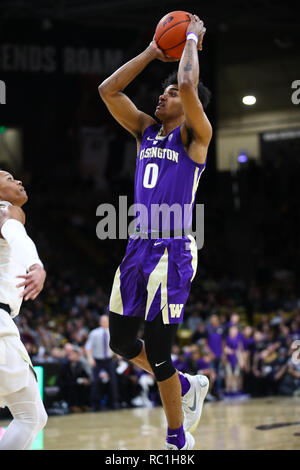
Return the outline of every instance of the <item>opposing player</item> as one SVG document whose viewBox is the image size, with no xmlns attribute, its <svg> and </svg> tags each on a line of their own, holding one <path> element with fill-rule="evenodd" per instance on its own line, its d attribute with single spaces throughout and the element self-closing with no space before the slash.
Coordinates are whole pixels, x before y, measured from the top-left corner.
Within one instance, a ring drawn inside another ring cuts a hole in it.
<svg viewBox="0 0 300 470">
<path fill-rule="evenodd" d="M 195 239 L 182 230 L 191 227 L 195 195 L 201 174 L 205 167 L 207 151 L 212 135 L 212 129 L 204 110 L 209 100 L 210 93 L 199 80 L 198 50 L 201 50 L 205 29 L 202 21 L 195 15 L 190 15 L 191 21 L 188 27 L 186 44 L 179 65 L 178 72 L 167 81 L 155 112 L 160 125 L 155 119 L 139 110 L 123 92 L 124 88 L 154 59 L 170 61 L 153 41 L 141 54 L 125 64 L 99 86 L 99 92 L 108 109 L 118 122 L 136 138 L 138 152 L 135 180 L 135 203 L 148 209 L 146 218 L 142 213 L 136 228 L 136 234 L 130 235 L 125 256 L 115 274 L 109 305 L 110 315 L 110 345 L 112 350 L 154 375 L 157 381 L 168 425 L 165 449 L 192 449 L 195 443 L 192 433 L 200 420 L 204 398 L 208 389 L 208 379 L 202 375 L 191 376 L 178 373 L 174 367 L 171 358 L 171 349 L 178 326 L 183 317 L 183 311 L 197 267 L 197 251 Z M 170 224 L 166 225 L 166 217 L 161 223 L 157 223 L 156 205 L 167 204 L 170 208 L 174 203 L 190 207 L 187 216 L 179 216 Z M 145 320 L 143 342 L 136 337 L 142 320 Z M 180 238 L 174 236 L 180 229 Z"/>
<path fill-rule="evenodd" d="M 39 389 L 29 356 L 20 338 L 19 332 L 13 319 L 18 314 L 23 299 L 35 299 L 43 287 L 46 275 L 43 265 L 39 258 L 34 242 L 29 238 L 24 227 L 25 215 L 21 208 L 26 202 L 28 198 L 21 181 L 15 180 L 11 174 L 1 170 L 0 175 L 0 402 L 0 406 L 7 405 L 13 418 L 0 442 L 0 450 L 26 450 L 30 448 L 36 437 L 45 425 L 47 421 L 47 415 L 39 393 Z"/>
</svg>

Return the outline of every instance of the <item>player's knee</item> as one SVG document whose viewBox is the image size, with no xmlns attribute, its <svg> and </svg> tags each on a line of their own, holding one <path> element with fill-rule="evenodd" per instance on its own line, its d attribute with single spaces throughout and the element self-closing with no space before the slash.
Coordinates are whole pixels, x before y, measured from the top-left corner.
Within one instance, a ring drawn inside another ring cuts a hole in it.
<svg viewBox="0 0 300 470">
<path fill-rule="evenodd" d="M 48 416 L 44 407 L 45 406 L 39 406 L 35 413 L 32 416 L 32 424 L 34 425 L 36 432 L 40 432 L 46 425 L 48 418 Z"/>
<path fill-rule="evenodd" d="M 120 333 L 120 332 L 115 329 L 112 329 L 111 326 L 109 330 L 110 332 L 110 339 L 109 346 L 110 348 L 114 353 L 122 356 L 124 354 L 122 354 L 125 344 L 124 345 L 125 342 Z"/>
<path fill-rule="evenodd" d="M 20 402 L 22 403 L 15 406 L 11 406 L 11 410 L 14 418 L 15 419 L 24 424 L 35 432 L 38 433 L 45 427 L 47 422 L 48 416 L 45 409 L 43 404 L 38 405 L 33 402 Z"/>
<path fill-rule="evenodd" d="M 39 407 L 39 408 L 32 421 L 32 426 L 33 424 L 36 433 L 38 434 L 46 425 L 48 418 L 48 416 L 44 407 L 44 406 Z"/>
<path fill-rule="evenodd" d="M 176 370 L 172 362 L 171 358 L 165 361 L 149 359 L 148 357 L 148 360 L 151 366 L 154 375 L 157 381 L 163 381 L 168 379 L 173 376 L 176 371 Z"/>
<path fill-rule="evenodd" d="M 112 351 L 116 354 L 122 356 L 123 356 L 123 349 L 119 342 L 111 338 L 110 339 L 109 346 Z"/>
<path fill-rule="evenodd" d="M 133 342 L 129 341 L 126 340 L 126 338 L 118 339 L 110 337 L 110 347 L 112 351 L 121 356 L 129 360 L 130 360 L 136 357 L 140 354 L 142 348 L 142 344 L 141 340 L 137 339 Z"/>
</svg>

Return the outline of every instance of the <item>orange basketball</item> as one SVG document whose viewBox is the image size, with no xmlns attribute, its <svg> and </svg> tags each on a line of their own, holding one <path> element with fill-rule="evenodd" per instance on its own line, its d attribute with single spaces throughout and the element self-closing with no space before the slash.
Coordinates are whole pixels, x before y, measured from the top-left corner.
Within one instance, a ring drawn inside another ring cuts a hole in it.
<svg viewBox="0 0 300 470">
<path fill-rule="evenodd" d="M 154 38 L 159 48 L 163 50 L 165 54 L 171 57 L 179 59 L 181 56 L 185 45 L 186 39 L 186 31 L 188 26 L 190 22 L 190 18 L 187 12 L 183 11 L 174 11 L 169 13 L 162 18 L 157 25 Z"/>
</svg>

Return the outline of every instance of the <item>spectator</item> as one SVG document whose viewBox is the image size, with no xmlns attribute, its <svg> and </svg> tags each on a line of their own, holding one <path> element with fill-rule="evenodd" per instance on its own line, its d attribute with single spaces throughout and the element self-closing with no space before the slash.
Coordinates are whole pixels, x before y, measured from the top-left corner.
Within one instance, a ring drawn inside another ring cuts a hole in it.
<svg viewBox="0 0 300 470">
<path fill-rule="evenodd" d="M 173 360 L 174 367 L 179 371 L 183 373 L 187 372 L 188 370 L 188 365 L 187 358 L 184 352 L 180 350 L 177 355 L 176 359 Z"/>
<path fill-rule="evenodd" d="M 276 367 L 276 360 L 278 356 L 276 351 L 281 343 L 275 343 L 273 344 L 269 344 L 265 349 L 255 352 L 253 360 L 253 364 L 252 369 L 255 380 L 253 382 L 252 396 L 256 397 L 272 395 L 274 388 L 274 382 Z"/>
<path fill-rule="evenodd" d="M 255 341 L 253 336 L 254 332 L 251 326 L 247 325 L 243 330 L 241 335 L 242 339 L 243 349 L 241 353 L 243 357 L 243 366 L 242 370 L 243 378 L 243 391 L 246 393 L 251 393 L 252 366 L 253 362 L 254 346 Z"/>
<path fill-rule="evenodd" d="M 216 397 L 220 399 L 223 396 L 222 391 L 223 378 L 222 373 L 223 372 L 222 361 L 224 345 L 223 346 L 225 331 L 225 326 L 222 325 L 218 316 L 215 314 L 210 317 L 210 319 L 206 329 L 207 333 L 207 346 L 212 355 L 212 366 L 216 377 L 214 391 Z"/>
<path fill-rule="evenodd" d="M 134 369 L 136 374 L 138 378 L 138 383 L 140 390 L 139 395 L 132 399 L 131 403 L 137 407 L 141 407 L 152 408 L 153 404 L 150 398 L 150 391 L 156 389 L 157 389 L 157 385 L 153 376 L 147 372 L 134 365 Z"/>
<path fill-rule="evenodd" d="M 123 407 L 127 407 L 132 408 L 134 401 L 133 403 L 134 398 L 138 396 L 141 390 L 139 383 L 139 379 L 138 375 L 135 370 L 133 363 L 127 361 L 120 356 L 116 356 L 116 370 L 118 383 L 118 387 L 120 399 L 120 405 Z"/>
<path fill-rule="evenodd" d="M 211 355 L 205 351 L 205 354 L 201 356 L 199 346 L 193 345 L 189 348 L 189 352 L 187 358 L 187 364 L 188 370 L 186 371 L 192 375 L 200 374 L 205 375 L 209 378 L 210 383 L 209 386 L 209 391 L 207 394 L 206 398 L 208 401 L 212 401 L 216 399 L 210 394 L 214 386 L 216 375 L 211 363 Z"/>
<path fill-rule="evenodd" d="M 80 350 L 73 348 L 69 355 L 69 357 L 62 366 L 58 379 L 58 383 L 60 390 L 61 398 L 67 402 L 70 411 L 75 413 L 76 412 L 89 411 L 90 379 L 80 360 Z"/>
<path fill-rule="evenodd" d="M 288 337 L 291 341 L 300 340 L 300 325 L 297 321 L 293 320 L 290 325 L 290 331 Z"/>
<path fill-rule="evenodd" d="M 238 313 L 234 312 L 230 315 L 230 319 L 227 324 L 227 335 L 229 332 L 229 330 L 231 326 L 235 326 L 238 330 L 238 336 L 241 337 L 240 330 L 240 317 Z"/>
<path fill-rule="evenodd" d="M 197 327 L 193 334 L 191 339 L 192 343 L 201 346 L 201 345 L 206 343 L 207 336 L 208 336 L 207 332 L 207 328 L 204 322 L 201 322 Z"/>
<path fill-rule="evenodd" d="M 198 311 L 199 310 L 193 310 L 190 316 L 188 317 L 187 322 L 187 328 L 191 330 L 191 331 L 195 331 L 197 328 L 202 322 L 200 315 Z"/>
<path fill-rule="evenodd" d="M 242 390 L 242 379 L 241 368 L 244 367 L 242 354 L 243 348 L 242 342 L 238 327 L 234 323 L 229 329 L 228 334 L 225 340 L 225 345 L 224 349 L 225 357 L 224 355 L 225 369 L 225 376 L 226 390 L 227 394 L 235 394 Z"/>
<path fill-rule="evenodd" d="M 288 396 L 299 395 L 300 385 L 300 362 L 295 362 L 291 357 L 287 362 L 278 372 L 276 376 L 277 381 L 281 378 L 278 391 L 280 395 Z"/>
<path fill-rule="evenodd" d="M 212 393 L 215 389 L 215 383 L 217 376 L 217 375 L 212 365 L 211 357 L 209 353 L 204 353 L 198 360 L 198 374 L 206 375 L 209 379 L 209 390 L 207 394 L 206 399 L 208 401 L 215 401 L 216 399 Z M 220 396 L 217 397 L 220 398 Z"/>
<path fill-rule="evenodd" d="M 99 320 L 99 327 L 93 330 L 89 333 L 85 348 L 86 354 L 90 365 L 92 369 L 91 400 L 92 411 L 99 411 L 101 408 L 101 400 L 103 397 L 103 392 L 104 388 L 109 388 L 109 404 L 111 409 L 115 409 L 119 408 L 119 403 L 116 370 L 116 364 L 112 357 L 113 357 L 113 353 L 109 346 L 110 336 L 109 337 L 108 319 L 108 315 L 102 315 Z M 104 386 L 108 383 L 109 386 Z"/>
</svg>

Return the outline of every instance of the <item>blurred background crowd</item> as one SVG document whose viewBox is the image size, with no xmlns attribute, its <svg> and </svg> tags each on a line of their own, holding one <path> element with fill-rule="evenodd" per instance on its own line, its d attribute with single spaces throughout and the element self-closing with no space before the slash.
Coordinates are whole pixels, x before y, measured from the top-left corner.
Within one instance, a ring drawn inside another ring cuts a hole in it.
<svg viewBox="0 0 300 470">
<path fill-rule="evenodd" d="M 197 289 L 194 288 L 185 309 L 184 322 L 180 327 L 173 350 L 174 365 L 179 371 L 193 374 L 200 373 L 207 375 L 210 380 L 210 389 L 206 400 L 237 400 L 270 395 L 297 395 L 300 389 L 300 364 L 296 359 L 297 343 L 300 339 L 300 297 L 297 291 L 291 289 L 291 281 L 284 281 L 281 276 L 263 289 L 254 283 L 249 286 L 241 279 L 230 279 L 226 277 L 217 280 L 207 276 L 203 266 L 198 277 Z M 110 293 L 102 288 L 95 277 L 78 278 L 74 271 L 65 271 L 63 267 L 56 276 L 49 275 L 43 292 L 36 301 L 25 304 L 16 320 L 21 336 L 34 365 L 41 365 L 50 372 L 45 375 L 45 399 L 50 413 L 57 414 L 68 412 L 98 411 L 123 407 L 145 406 L 149 407 L 159 405 L 160 401 L 156 384 L 152 376 L 120 357 L 113 355 L 109 348 L 109 337 L 104 351 L 100 332 L 108 329 L 107 307 Z M 142 328 L 139 336 L 143 338 Z"/>
</svg>

